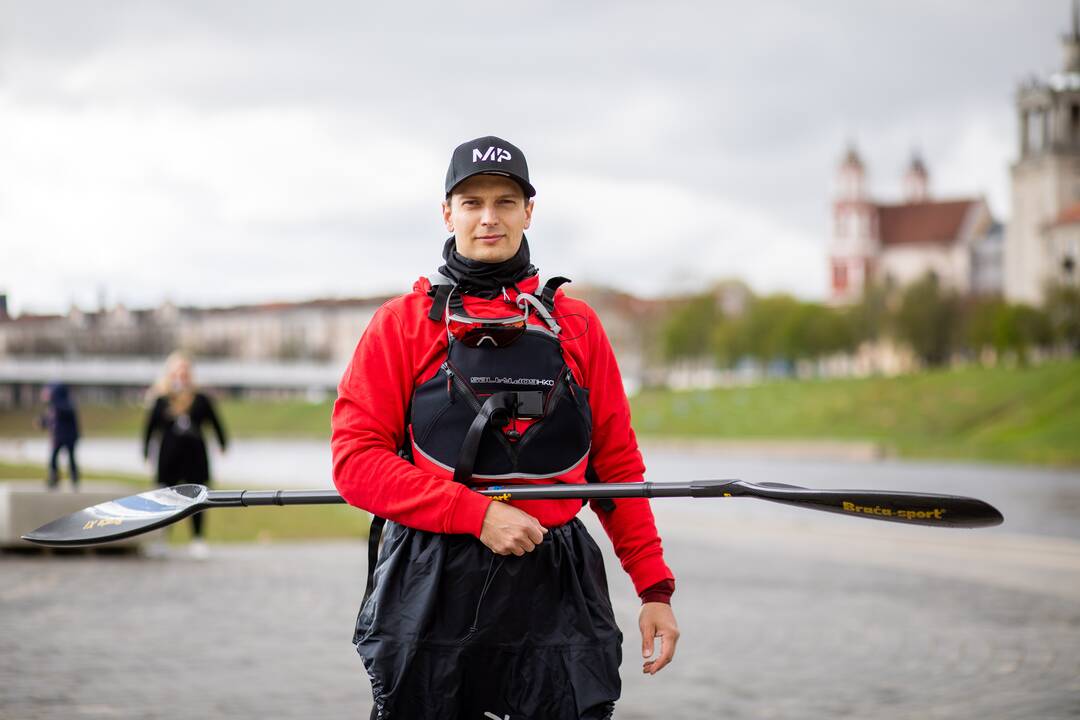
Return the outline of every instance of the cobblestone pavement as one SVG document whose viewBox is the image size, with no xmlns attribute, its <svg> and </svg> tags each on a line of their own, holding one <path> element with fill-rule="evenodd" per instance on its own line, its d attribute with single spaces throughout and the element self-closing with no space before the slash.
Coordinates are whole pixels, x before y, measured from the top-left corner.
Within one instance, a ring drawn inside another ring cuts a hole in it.
<svg viewBox="0 0 1080 720">
<path fill-rule="evenodd" d="M 992 531 L 953 531 L 903 527 L 791 510 L 745 518 L 731 503 L 708 515 L 674 502 L 656 508 L 669 558 L 680 580 L 674 604 L 683 634 L 675 663 L 656 677 L 641 676 L 634 596 L 602 537 L 616 609 L 626 637 L 623 668 L 624 694 L 615 716 L 621 720 L 652 718 L 1016 718 L 1044 720 L 1080 717 L 1080 541 Z M 50 718 L 367 718 L 371 701 L 366 676 L 349 640 L 364 577 L 364 546 L 353 543 L 214 546 L 209 561 L 195 561 L 176 551 L 167 559 L 96 556 L 0 556 L 0 717 L 32 720 Z"/>
</svg>

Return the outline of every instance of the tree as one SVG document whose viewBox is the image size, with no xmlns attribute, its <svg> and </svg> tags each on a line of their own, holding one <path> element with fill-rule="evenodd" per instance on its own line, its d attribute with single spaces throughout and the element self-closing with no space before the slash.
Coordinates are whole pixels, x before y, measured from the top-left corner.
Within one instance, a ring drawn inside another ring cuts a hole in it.
<svg viewBox="0 0 1080 720">
<path fill-rule="evenodd" d="M 662 340 L 665 358 L 669 360 L 707 356 L 712 352 L 712 337 L 716 325 L 722 321 L 722 314 L 717 307 L 715 299 L 710 292 L 688 298 L 673 310 L 662 328 Z"/>
<path fill-rule="evenodd" d="M 1049 315 L 1043 310 L 1027 305 L 1020 304 L 1012 306 L 1013 320 L 1017 328 L 1017 333 L 1020 339 L 1021 346 L 1025 348 L 1036 347 L 1050 347 L 1054 340 L 1054 331 Z"/>
<path fill-rule="evenodd" d="M 1080 288 L 1075 285 L 1055 284 L 1047 289 L 1045 306 L 1048 318 L 1056 339 L 1068 347 L 1074 352 L 1080 351 Z"/>
<path fill-rule="evenodd" d="M 895 289 L 886 284 L 872 283 L 865 287 L 859 302 L 851 308 L 848 316 L 852 341 L 855 346 L 863 342 L 876 340 L 888 331 L 890 319 L 889 298 L 895 294 Z"/>
<path fill-rule="evenodd" d="M 897 331 L 901 338 L 910 344 L 913 350 L 927 365 L 938 366 L 946 363 L 955 346 L 959 327 L 960 305 L 956 294 L 942 287 L 938 278 L 932 271 L 904 289 L 896 319 Z"/>
<path fill-rule="evenodd" d="M 713 336 L 714 356 L 721 365 L 731 366 L 743 357 L 750 356 L 764 362 L 783 361 L 789 364 L 801 359 L 815 358 L 840 351 L 853 349 L 856 343 L 848 316 L 842 311 L 826 307 L 820 304 L 803 302 L 784 294 L 753 298 L 745 314 L 738 318 L 725 318 L 715 326 Z"/>
<path fill-rule="evenodd" d="M 1021 362 L 1026 361 L 1029 350 L 1033 347 L 1049 347 L 1054 343 L 1055 335 L 1050 315 L 1045 311 L 1022 304 L 1009 304 L 998 298 L 976 300 L 963 304 L 963 344 L 976 353 L 988 347 L 999 353 L 1015 353 Z"/>
<path fill-rule="evenodd" d="M 963 338 L 965 346 L 977 354 L 987 348 L 991 348 L 1000 353 L 1007 348 L 1001 344 L 998 334 L 999 319 L 1007 310 L 1007 306 L 1004 301 L 996 297 L 975 299 L 963 304 Z"/>
</svg>

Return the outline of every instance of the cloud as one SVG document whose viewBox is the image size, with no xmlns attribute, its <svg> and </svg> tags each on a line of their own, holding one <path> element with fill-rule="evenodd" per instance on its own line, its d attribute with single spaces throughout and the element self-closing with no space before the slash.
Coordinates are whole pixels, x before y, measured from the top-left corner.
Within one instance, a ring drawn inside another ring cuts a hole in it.
<svg viewBox="0 0 1080 720">
<path fill-rule="evenodd" d="M 613 279 L 620 285 L 638 293 L 650 295 L 699 287 L 716 278 L 741 277 L 765 291 L 785 290 L 805 295 L 823 294 L 826 276 L 821 263 L 822 240 L 809 232 L 786 227 L 783 222 L 730 203 L 720 196 L 701 190 L 678 188 L 667 183 L 582 176 L 555 176 L 546 204 L 537 207 L 535 227 L 542 232 L 543 243 L 533 242 L 533 255 L 543 270 L 553 256 L 578 279 L 596 283 L 611 283 Z M 554 226 L 563 230 L 562 236 L 546 231 L 545 212 L 554 216 Z"/>
<path fill-rule="evenodd" d="M 1068 21 L 1065 3 L 989 2 L 874 4 L 843 0 L 814 4 L 775 0 L 760 3 L 557 2 L 544 7 L 498 4 L 223 3 L 199 2 L 3 3 L 0 33 L 0 283 L 15 309 L 55 310 L 93 302 L 100 287 L 131 304 L 153 304 L 165 297 L 188 302 L 235 302 L 326 294 L 355 295 L 399 291 L 435 266 L 443 233 L 437 210 L 446 157 L 456 142 L 488 133 L 504 135 L 527 151 L 539 194 L 534 247 L 546 270 L 655 294 L 679 283 L 706 283 L 713 274 L 740 275 L 762 290 L 787 289 L 807 297 L 822 297 L 831 182 L 843 146 L 855 137 L 870 167 L 873 192 L 888 199 L 914 146 L 922 149 L 938 194 L 988 194 L 995 213 L 1008 214 L 1008 164 L 1015 139 L 1012 94 L 1020 77 L 1058 65 L 1055 38 Z"/>
</svg>

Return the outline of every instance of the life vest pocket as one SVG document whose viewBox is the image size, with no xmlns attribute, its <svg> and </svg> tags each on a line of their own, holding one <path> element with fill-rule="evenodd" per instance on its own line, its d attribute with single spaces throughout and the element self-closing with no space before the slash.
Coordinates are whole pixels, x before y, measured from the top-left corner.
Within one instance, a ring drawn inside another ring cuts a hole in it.
<svg viewBox="0 0 1080 720">
<path fill-rule="evenodd" d="M 591 444 L 591 414 L 587 400 L 587 391 L 574 383 L 569 373 L 564 373 L 556 385 L 550 398 L 544 418 L 530 426 L 516 445 L 516 464 L 517 468 L 545 467 L 544 473 L 565 473 L 587 457 Z"/>
<path fill-rule="evenodd" d="M 410 421 L 413 431 L 413 437 L 418 444 L 424 445 L 444 413 L 451 409 L 459 399 L 455 397 L 457 391 L 444 368 L 440 368 L 434 377 L 417 388 L 413 398 Z"/>
</svg>

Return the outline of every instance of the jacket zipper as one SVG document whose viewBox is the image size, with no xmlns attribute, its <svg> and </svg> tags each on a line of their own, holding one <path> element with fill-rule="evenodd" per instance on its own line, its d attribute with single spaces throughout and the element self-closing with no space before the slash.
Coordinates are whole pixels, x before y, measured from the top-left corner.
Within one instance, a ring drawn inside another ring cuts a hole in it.
<svg viewBox="0 0 1080 720">
<path fill-rule="evenodd" d="M 573 388 L 576 383 L 573 373 L 569 366 L 567 366 L 565 375 L 567 388 L 568 388 L 576 403 L 579 402 L 577 395 Z"/>
<path fill-rule="evenodd" d="M 448 361 L 443 363 L 442 368 L 448 377 L 448 385 L 451 397 L 455 396 L 453 390 L 455 389 L 464 397 L 466 401 L 475 412 L 479 413 L 481 409 L 482 405 L 465 382 L 455 371 Z"/>
<path fill-rule="evenodd" d="M 452 405 L 455 401 L 454 384 L 455 372 L 450 368 L 448 360 L 439 367 L 447 376 L 447 392 L 449 401 Z"/>
</svg>

